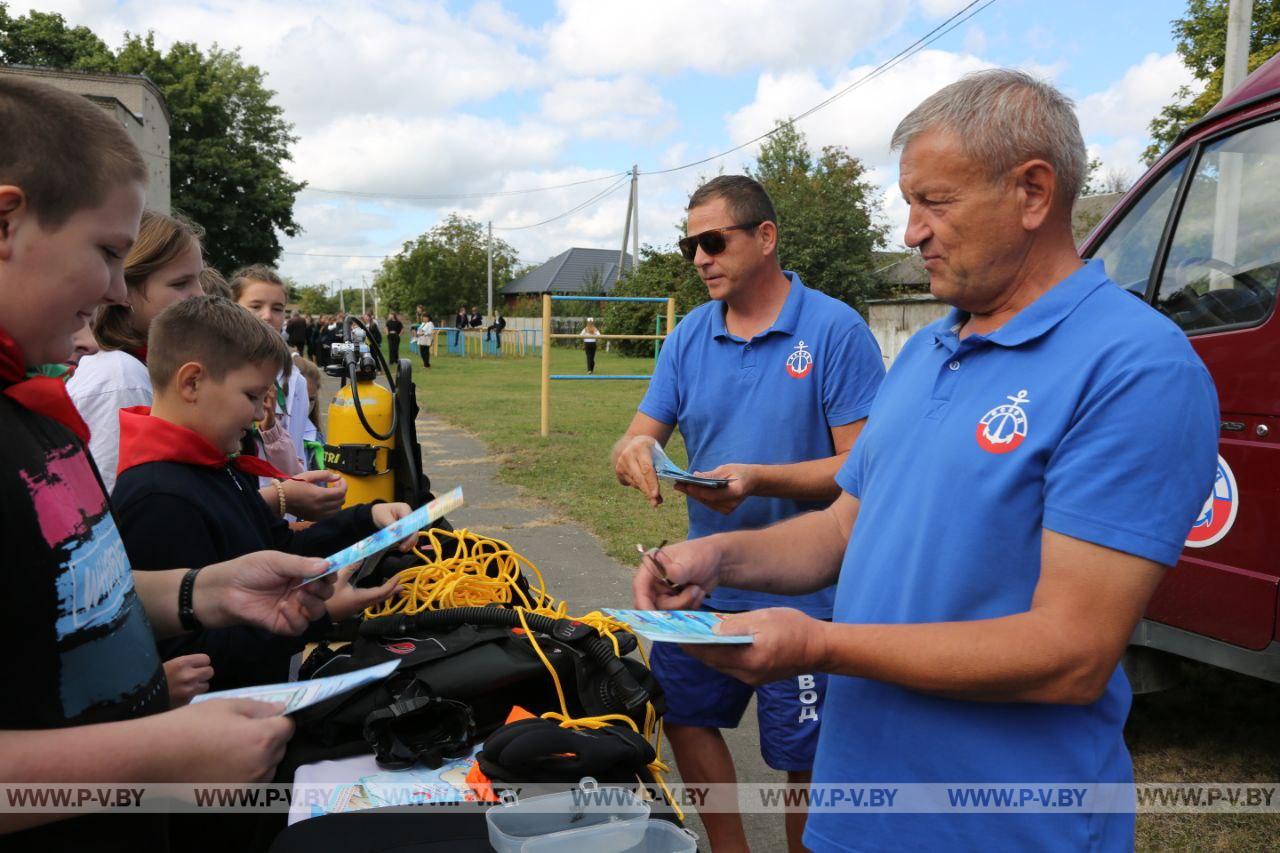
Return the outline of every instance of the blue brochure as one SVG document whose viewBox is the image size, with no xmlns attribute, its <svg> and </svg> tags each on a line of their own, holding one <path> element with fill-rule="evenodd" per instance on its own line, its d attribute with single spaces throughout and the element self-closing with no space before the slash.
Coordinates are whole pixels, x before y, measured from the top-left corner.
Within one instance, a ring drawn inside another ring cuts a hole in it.
<svg viewBox="0 0 1280 853">
<path fill-rule="evenodd" d="M 605 608 L 604 613 L 625 623 L 637 634 L 653 641 L 692 644 L 749 644 L 753 642 L 752 635 L 721 635 L 714 632 L 714 627 L 728 615 L 714 612 L 677 610 L 665 611 L 633 610 Z"/>
<path fill-rule="evenodd" d="M 709 488 L 724 488 L 730 483 L 729 479 L 699 477 L 692 474 L 674 463 L 667 455 L 661 446 L 655 442 L 651 448 L 652 463 L 656 474 L 659 478 Z"/>
</svg>

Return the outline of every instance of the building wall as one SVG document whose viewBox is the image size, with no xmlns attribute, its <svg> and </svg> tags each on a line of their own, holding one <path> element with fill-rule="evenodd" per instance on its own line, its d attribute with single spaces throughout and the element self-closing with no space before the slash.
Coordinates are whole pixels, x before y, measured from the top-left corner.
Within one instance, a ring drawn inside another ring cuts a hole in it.
<svg viewBox="0 0 1280 853">
<path fill-rule="evenodd" d="M 886 368 L 892 364 L 909 338 L 927 325 L 946 315 L 951 306 L 930 297 L 919 299 L 902 299 L 874 301 L 868 304 L 868 324 L 881 349 Z"/>
<path fill-rule="evenodd" d="M 125 129 L 138 147 L 147 165 L 149 177 L 146 201 L 148 208 L 167 213 L 171 210 L 170 156 L 170 125 L 167 109 L 158 90 L 144 78 L 132 76 L 97 74 L 8 66 L 0 66 L 0 73 L 30 77 L 65 91 L 86 96 L 113 115 Z"/>
</svg>

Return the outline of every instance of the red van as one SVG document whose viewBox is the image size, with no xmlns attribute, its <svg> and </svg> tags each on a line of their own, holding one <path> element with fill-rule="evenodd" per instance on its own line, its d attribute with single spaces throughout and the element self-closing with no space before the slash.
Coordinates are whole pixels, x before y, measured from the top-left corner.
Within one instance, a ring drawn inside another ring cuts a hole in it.
<svg viewBox="0 0 1280 853">
<path fill-rule="evenodd" d="M 1099 225 L 1082 246 L 1083 255 L 1103 260 L 1112 279 L 1171 318 L 1185 331 L 1214 378 L 1220 399 L 1221 425 L 1217 481 L 1187 541 L 1179 563 L 1159 587 L 1132 640 L 1129 670 L 1137 691 L 1144 689 L 1141 661 L 1155 658 L 1141 649 L 1155 649 L 1280 683 L 1280 370 L 1280 318 L 1275 311 L 1280 273 L 1280 59 L 1279 55 L 1261 66 L 1200 121 L 1189 127 Z M 1143 424 L 1133 423 L 1133 442 L 1143 441 Z"/>
</svg>

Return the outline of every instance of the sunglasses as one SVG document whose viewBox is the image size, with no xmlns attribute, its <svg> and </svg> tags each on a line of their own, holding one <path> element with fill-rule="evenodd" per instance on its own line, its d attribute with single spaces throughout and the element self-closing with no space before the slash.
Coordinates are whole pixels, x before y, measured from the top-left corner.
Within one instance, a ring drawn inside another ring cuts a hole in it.
<svg viewBox="0 0 1280 853">
<path fill-rule="evenodd" d="M 692 261 L 696 254 L 697 249 L 701 248 L 706 255 L 713 256 L 722 253 L 726 247 L 725 232 L 736 230 L 749 230 L 758 227 L 764 220 L 707 230 L 695 235 L 685 237 L 678 241 L 679 249 L 686 260 Z"/>
</svg>

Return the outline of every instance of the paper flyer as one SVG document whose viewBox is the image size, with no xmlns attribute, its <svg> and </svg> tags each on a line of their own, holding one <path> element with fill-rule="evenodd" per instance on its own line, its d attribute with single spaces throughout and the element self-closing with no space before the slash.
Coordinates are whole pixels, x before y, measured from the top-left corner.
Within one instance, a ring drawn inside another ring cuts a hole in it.
<svg viewBox="0 0 1280 853">
<path fill-rule="evenodd" d="M 330 575 L 353 563 L 357 563 L 378 552 L 393 545 L 411 534 L 428 526 L 464 504 L 462 487 L 457 487 L 375 533 L 335 553 L 327 558 L 330 568 L 324 573 L 298 584 L 295 589 Z"/>
<path fill-rule="evenodd" d="M 662 447 L 655 442 L 651 447 L 651 456 L 656 475 L 660 478 L 688 484 L 712 488 L 725 488 L 731 480 L 725 479 L 698 477 L 677 465 L 669 458 Z"/>
<path fill-rule="evenodd" d="M 192 698 L 191 704 L 218 699 L 244 698 L 263 702 L 284 703 L 286 715 L 311 706 L 332 697 L 385 678 L 398 666 L 399 660 L 394 660 L 352 672 L 305 681 L 280 683 L 206 693 Z"/>
<path fill-rule="evenodd" d="M 605 608 L 602 612 L 629 625 L 634 632 L 652 641 L 692 644 L 749 644 L 754 641 L 751 635 L 722 635 L 714 633 L 714 627 L 728 615 L 713 612 L 676 610 L 666 611 L 633 610 Z"/>
</svg>

